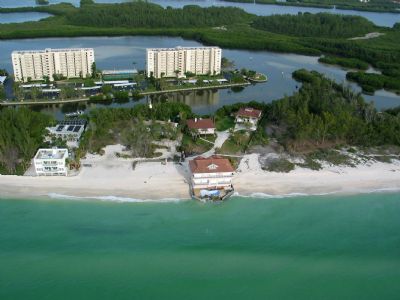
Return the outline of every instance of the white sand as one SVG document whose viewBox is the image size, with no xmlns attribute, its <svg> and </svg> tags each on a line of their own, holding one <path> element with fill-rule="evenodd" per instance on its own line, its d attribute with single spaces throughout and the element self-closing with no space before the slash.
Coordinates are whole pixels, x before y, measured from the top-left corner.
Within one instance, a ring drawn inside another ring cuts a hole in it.
<svg viewBox="0 0 400 300">
<path fill-rule="evenodd" d="M 116 157 L 115 152 L 121 153 L 123 149 L 118 145 L 106 147 L 104 156 L 94 155 L 88 155 L 86 159 L 82 160 L 82 164 L 91 164 L 93 167 L 82 167 L 82 171 L 76 176 L 68 177 L 38 177 L 16 176 L 0 176 L 0 195 L 16 197 L 40 197 L 55 194 L 82 197 L 100 197 L 113 196 L 134 199 L 141 199 L 145 200 L 150 199 L 158 200 L 170 198 L 183 199 L 188 198 L 189 187 L 185 181 L 186 169 L 182 166 L 172 163 L 168 163 L 164 165 L 159 162 L 145 162 L 137 164 L 135 170 L 131 169 L 134 159 L 125 159 Z"/>
<path fill-rule="evenodd" d="M 259 193 L 271 195 L 309 194 L 311 195 L 331 193 L 343 193 L 347 194 L 367 192 L 382 190 L 400 190 L 400 161 L 394 161 L 390 164 L 386 163 L 369 163 L 369 165 L 359 165 L 356 167 L 337 167 L 339 166 L 326 167 L 322 170 L 318 171 L 314 171 L 309 169 L 297 168 L 293 171 L 289 173 L 265 172 L 260 167 L 257 154 L 251 154 L 244 157 L 239 166 L 237 175 L 234 179 L 234 186 L 237 192 L 242 195 L 253 195 Z"/>
<path fill-rule="evenodd" d="M 124 159 L 115 157 L 115 152 L 121 152 L 121 147 L 117 145 L 106 147 L 106 154 L 102 156 L 90 155 L 81 163 L 93 165 L 90 167 L 83 167 L 79 175 L 71 177 L 38 177 L 16 176 L 0 176 L 0 197 L 38 197 L 60 195 L 95 198 L 120 197 L 129 199 L 156 200 L 189 199 L 188 173 L 187 164 L 181 165 L 170 163 L 151 162 L 139 163 L 133 171 L 132 166 L 133 159 Z M 260 194 L 277 195 L 300 194 L 351 193 L 369 192 L 376 190 L 389 190 L 400 189 L 400 162 L 396 161 L 390 164 L 384 163 L 374 163 L 369 166 L 361 165 L 356 168 L 346 167 L 329 167 L 319 171 L 315 171 L 299 168 L 289 173 L 264 172 L 260 167 L 257 154 L 250 154 L 243 158 L 233 182 L 236 191 L 241 195 L 255 195 Z"/>
</svg>

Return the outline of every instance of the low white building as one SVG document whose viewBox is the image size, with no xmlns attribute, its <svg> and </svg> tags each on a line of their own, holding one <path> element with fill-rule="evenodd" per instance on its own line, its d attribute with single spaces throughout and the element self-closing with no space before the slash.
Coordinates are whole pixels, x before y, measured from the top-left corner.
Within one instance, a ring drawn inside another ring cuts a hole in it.
<svg viewBox="0 0 400 300">
<path fill-rule="evenodd" d="M 213 120 L 209 118 L 205 119 L 199 118 L 194 118 L 196 119 L 191 119 L 187 120 L 187 125 L 190 130 L 194 132 L 196 132 L 201 135 L 211 135 L 215 134 L 215 130 L 216 130 L 215 124 Z"/>
<path fill-rule="evenodd" d="M 262 111 L 249 107 L 245 107 L 247 108 L 240 108 L 238 112 L 236 114 L 236 123 L 251 123 L 252 125 L 256 125 L 260 119 L 262 115 Z"/>
<path fill-rule="evenodd" d="M 37 176 L 67 176 L 68 170 L 67 166 L 66 161 L 69 156 L 68 153 L 68 149 L 62 149 L 55 148 L 51 149 L 39 149 L 37 153 L 34 158 L 34 165 Z"/>
<path fill-rule="evenodd" d="M 74 119 L 70 120 L 66 120 L 59 123 L 54 127 L 47 127 L 50 137 L 53 136 L 57 138 L 61 138 L 62 140 L 66 141 L 69 147 L 77 147 L 80 138 L 85 130 L 86 125 L 86 121 L 82 119 Z"/>
<path fill-rule="evenodd" d="M 214 155 L 207 158 L 201 157 L 197 157 L 189 162 L 190 170 L 192 174 L 191 179 L 191 183 L 193 195 L 197 197 L 202 197 L 212 195 L 222 196 L 228 192 L 233 190 L 232 179 L 235 173 L 235 171 L 229 160 L 216 155 Z"/>
<path fill-rule="evenodd" d="M 257 129 L 257 124 L 261 118 L 262 114 L 262 111 L 260 110 L 249 107 L 245 107 L 247 108 L 240 108 L 238 112 L 236 113 L 235 124 L 236 122 L 235 130 L 246 129 L 248 129 L 254 131 Z M 240 125 L 244 125 L 245 126 L 240 126 Z"/>
</svg>

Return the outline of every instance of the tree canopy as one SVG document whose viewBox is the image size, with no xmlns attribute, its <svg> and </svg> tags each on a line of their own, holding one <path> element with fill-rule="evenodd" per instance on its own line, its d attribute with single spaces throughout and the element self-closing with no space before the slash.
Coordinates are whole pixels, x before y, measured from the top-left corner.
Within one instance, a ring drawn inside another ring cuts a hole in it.
<svg viewBox="0 0 400 300">
<path fill-rule="evenodd" d="M 310 144 L 316 146 L 344 144 L 370 146 L 391 144 L 392 145 L 400 145 L 400 116 L 384 112 L 378 112 L 374 107 L 373 103 L 368 103 L 358 94 L 354 94 L 351 90 L 328 79 L 319 73 L 300 70 L 294 73 L 295 78 L 303 82 L 303 86 L 298 93 L 272 103 L 269 111 L 268 120 L 284 128 L 284 133 L 279 137 L 288 148 L 298 149 Z"/>
<path fill-rule="evenodd" d="M 29 163 L 39 147 L 39 146 L 43 144 L 43 137 L 46 131 L 45 127 L 51 124 L 52 119 L 50 116 L 40 113 L 32 111 L 26 108 L 12 109 L 14 108 L 5 108 L 0 111 L 0 170 L 13 174 L 18 171 L 23 171 Z"/>
<path fill-rule="evenodd" d="M 311 13 L 300 13 L 297 15 L 277 15 L 257 17 L 253 22 L 252 26 L 259 29 L 281 34 L 285 34 L 302 37 L 316 37 L 339 38 L 344 38 L 360 36 L 375 30 L 375 25 L 364 18 L 356 16 L 351 16 L 335 15 L 327 13 L 309 14 Z"/>
<path fill-rule="evenodd" d="M 182 8 L 174 8 L 168 7 L 165 9 L 158 5 L 145 2 L 133 2 L 129 3 L 125 3 L 105 5 L 106 4 L 96 5 L 84 5 L 77 11 L 68 15 L 68 19 L 71 24 L 78 25 L 106 27 L 148 27 L 152 28 L 159 27 L 197 27 L 216 26 L 230 24 L 249 20 L 250 15 L 241 9 L 232 7 L 211 7 L 203 8 L 193 5 L 189 5 Z"/>
</svg>

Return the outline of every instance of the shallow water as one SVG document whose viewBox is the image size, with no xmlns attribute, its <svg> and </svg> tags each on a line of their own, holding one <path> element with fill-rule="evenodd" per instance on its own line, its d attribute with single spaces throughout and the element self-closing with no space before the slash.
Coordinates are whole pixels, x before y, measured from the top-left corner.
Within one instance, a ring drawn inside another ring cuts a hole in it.
<svg viewBox="0 0 400 300">
<path fill-rule="evenodd" d="M 110 201 L 26 200 L 0 200 L 0 299 L 252 299 L 398 299 L 400 271 L 400 194 L 369 194 L 350 196 L 299 197 L 280 199 L 245 198 L 236 197 L 220 205 L 202 204 L 192 201 L 165 203 L 118 203 Z"/>
<path fill-rule="evenodd" d="M 37 21 L 48 17 L 52 15 L 50 14 L 38 12 L 24 12 L 22 13 L 0 13 L 0 24 L 11 23 L 20 23 L 30 21 Z"/>
</svg>

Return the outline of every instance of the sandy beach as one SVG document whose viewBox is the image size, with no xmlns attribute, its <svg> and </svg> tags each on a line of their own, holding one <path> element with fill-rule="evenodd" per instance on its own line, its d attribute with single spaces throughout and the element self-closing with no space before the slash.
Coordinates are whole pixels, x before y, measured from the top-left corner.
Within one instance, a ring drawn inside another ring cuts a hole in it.
<svg viewBox="0 0 400 300">
<path fill-rule="evenodd" d="M 1 197 L 34 198 L 52 197 L 61 198 L 93 198 L 109 200 L 132 201 L 154 200 L 161 201 L 169 201 L 179 199 L 189 199 L 189 187 L 188 183 L 190 175 L 186 163 L 178 164 L 170 162 L 162 163 L 158 161 L 138 163 L 134 170 L 132 166 L 133 159 L 117 158 L 114 153 L 121 149 L 117 146 L 107 146 L 105 155 L 88 155 L 86 159 L 81 162 L 85 165 L 77 176 L 63 177 L 48 177 L 14 176 L 4 175 L 0 177 L 0 193 Z M 233 181 L 236 192 L 243 196 L 283 196 L 303 194 L 311 195 L 333 193 L 345 193 L 350 194 L 385 190 L 389 191 L 400 190 L 400 161 L 394 161 L 390 164 L 377 162 L 351 167 L 326 166 L 323 170 L 317 171 L 299 168 L 289 173 L 266 172 L 261 169 L 257 154 L 244 155 Z"/>
<path fill-rule="evenodd" d="M 259 194 L 288 196 L 286 195 L 299 194 L 316 195 L 334 193 L 350 194 L 371 192 L 381 190 L 393 191 L 400 190 L 400 161 L 394 161 L 390 164 L 377 162 L 357 165 L 356 167 L 326 166 L 321 170 L 317 171 L 296 167 L 296 169 L 288 173 L 267 172 L 262 170 L 258 162 L 258 154 L 252 154 L 244 157 L 241 162 L 238 172 L 234 179 L 234 186 L 240 195 L 255 195 Z"/>
</svg>

